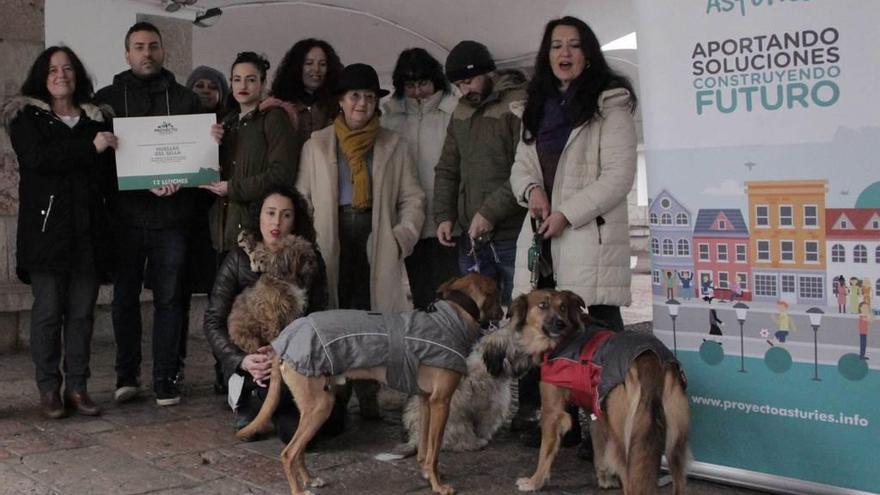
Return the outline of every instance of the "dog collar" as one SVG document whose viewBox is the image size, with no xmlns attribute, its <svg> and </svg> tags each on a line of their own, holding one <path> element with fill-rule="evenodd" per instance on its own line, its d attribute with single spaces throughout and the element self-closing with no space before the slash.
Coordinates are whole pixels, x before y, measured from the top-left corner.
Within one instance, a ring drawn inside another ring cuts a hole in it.
<svg viewBox="0 0 880 495">
<path fill-rule="evenodd" d="M 457 290 L 453 290 L 446 293 L 442 298 L 443 299 L 457 304 L 477 322 L 480 322 L 480 315 L 478 306 L 474 300 L 463 292 Z"/>
</svg>

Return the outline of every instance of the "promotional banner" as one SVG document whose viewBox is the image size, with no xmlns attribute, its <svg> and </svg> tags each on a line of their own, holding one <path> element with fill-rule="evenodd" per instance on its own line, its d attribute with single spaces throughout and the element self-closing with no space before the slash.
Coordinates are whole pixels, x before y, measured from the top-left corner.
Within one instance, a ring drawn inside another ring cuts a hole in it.
<svg viewBox="0 0 880 495">
<path fill-rule="evenodd" d="M 692 415 L 691 442 L 695 474 L 791 493 L 880 493 L 877 454 L 880 438 L 880 171 L 880 105 L 876 94 L 880 73 L 880 1 L 869 0 L 636 0 L 641 94 L 648 179 L 651 236 L 654 332 L 677 353 L 687 372 Z"/>
</svg>

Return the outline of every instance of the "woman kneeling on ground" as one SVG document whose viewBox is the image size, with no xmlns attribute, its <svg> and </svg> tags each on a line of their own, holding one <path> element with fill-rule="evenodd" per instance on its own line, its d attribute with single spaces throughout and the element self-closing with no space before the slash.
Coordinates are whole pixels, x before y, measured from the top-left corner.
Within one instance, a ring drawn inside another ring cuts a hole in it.
<svg viewBox="0 0 880 495">
<path fill-rule="evenodd" d="M 249 252 L 240 246 L 230 250 L 218 272 L 205 316 L 204 331 L 214 353 L 221 361 L 225 379 L 229 384 L 229 402 L 235 413 L 235 425 L 236 431 L 251 422 L 261 407 L 271 369 L 272 349 L 268 344 L 252 354 L 247 354 L 230 341 L 227 323 L 230 312 L 236 297 L 247 288 L 255 284 L 261 274 L 252 270 Z M 252 209 L 255 225 L 259 225 L 259 230 L 252 232 L 242 232 L 242 238 L 250 236 L 270 250 L 279 249 L 283 238 L 288 234 L 297 235 L 315 244 L 315 231 L 307 203 L 297 191 L 283 186 L 271 186 Z M 286 387 L 282 387 L 282 401 L 273 418 L 279 438 L 286 443 L 290 440 L 298 422 L 299 413 Z M 321 311 L 327 308 L 327 284 L 325 263 L 318 251 L 318 272 L 308 290 L 307 312 Z M 344 406 L 341 401 L 321 431 L 330 434 L 340 433 L 344 429 L 345 413 Z"/>
</svg>

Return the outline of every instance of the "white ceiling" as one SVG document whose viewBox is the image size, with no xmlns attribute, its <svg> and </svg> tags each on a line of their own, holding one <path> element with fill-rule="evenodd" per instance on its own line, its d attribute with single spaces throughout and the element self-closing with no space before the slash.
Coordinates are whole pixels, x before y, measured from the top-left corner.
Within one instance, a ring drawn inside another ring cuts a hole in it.
<svg viewBox="0 0 880 495">
<path fill-rule="evenodd" d="M 333 45 L 344 63 L 365 62 L 374 65 L 383 80 L 388 81 L 398 53 L 407 47 L 422 46 L 443 62 L 449 49 L 462 39 L 475 39 L 486 44 L 497 60 L 515 65 L 529 65 L 539 44 L 544 25 L 549 19 L 568 14 L 578 16 L 590 24 L 603 44 L 635 31 L 635 21 L 630 0 L 356 0 L 298 1 L 198 0 L 194 9 L 218 7 L 224 10 L 220 20 L 211 28 L 193 28 L 193 63 L 215 66 L 225 72 L 237 52 L 245 49 L 266 53 L 275 68 L 287 49 L 300 38 L 313 37 L 325 39 Z M 162 0 L 141 0 L 145 3 L 162 4 Z"/>
</svg>

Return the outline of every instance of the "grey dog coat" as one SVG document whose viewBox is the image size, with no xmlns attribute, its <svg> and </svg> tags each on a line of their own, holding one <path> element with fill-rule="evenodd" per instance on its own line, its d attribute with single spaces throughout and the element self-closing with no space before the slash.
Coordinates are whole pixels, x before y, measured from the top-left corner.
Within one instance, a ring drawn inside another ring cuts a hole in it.
<svg viewBox="0 0 880 495">
<path fill-rule="evenodd" d="M 417 368 L 421 364 L 452 370 L 467 375 L 466 359 L 478 335 L 472 336 L 456 310 L 447 301 L 437 301 L 432 312 L 418 311 L 388 314 L 355 310 L 335 310 L 311 313 L 290 323 L 272 343 L 273 349 L 286 365 L 305 376 L 336 376 L 352 369 L 385 366 L 387 386 L 410 395 L 420 393 L 417 381 Z"/>
</svg>

